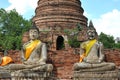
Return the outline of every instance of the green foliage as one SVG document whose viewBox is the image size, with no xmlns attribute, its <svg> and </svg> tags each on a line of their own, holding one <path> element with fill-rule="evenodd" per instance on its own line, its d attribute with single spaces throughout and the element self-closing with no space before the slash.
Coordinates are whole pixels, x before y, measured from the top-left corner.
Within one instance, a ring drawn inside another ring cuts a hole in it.
<svg viewBox="0 0 120 80">
<path fill-rule="evenodd" d="M 70 33 L 70 31 L 68 29 L 64 29 L 64 31 L 68 36 Z"/>
<path fill-rule="evenodd" d="M 0 9 L 0 44 L 2 48 L 7 49 L 15 49 L 13 50 L 18 49 L 20 49 L 21 45 L 21 42 L 22 38 L 21 40 L 23 33 L 27 31 L 31 25 L 31 21 L 29 20 L 25 20 L 22 16 L 17 13 L 15 9 L 14 9 L 10 11 L 9 12 L 4 10 L 5 9 Z"/>
<path fill-rule="evenodd" d="M 120 43 L 115 43 L 114 48 L 116 48 L 120 49 Z"/>
<path fill-rule="evenodd" d="M 71 47 L 76 48 L 80 47 L 80 43 L 77 39 L 78 34 L 82 29 L 82 27 L 79 22 L 76 26 L 76 28 L 72 29 L 64 29 L 64 32 L 68 35 L 69 39 L 68 38 L 68 43 Z"/>
<path fill-rule="evenodd" d="M 99 41 L 102 42 L 105 48 L 114 48 L 115 40 L 114 42 L 114 37 L 103 33 L 101 31 L 101 34 L 99 36 Z"/>
<path fill-rule="evenodd" d="M 80 47 L 80 43 L 77 39 L 77 36 L 75 36 L 71 37 L 68 41 L 69 45 L 74 48 L 76 48 Z"/>
<path fill-rule="evenodd" d="M 80 23 L 78 23 L 77 26 L 78 31 L 81 31 L 83 29 Z"/>
<path fill-rule="evenodd" d="M 72 36 L 76 35 L 83 29 L 81 25 L 79 24 L 81 23 L 77 23 L 76 27 L 73 29 L 64 29 L 64 31 L 68 36 Z"/>
</svg>

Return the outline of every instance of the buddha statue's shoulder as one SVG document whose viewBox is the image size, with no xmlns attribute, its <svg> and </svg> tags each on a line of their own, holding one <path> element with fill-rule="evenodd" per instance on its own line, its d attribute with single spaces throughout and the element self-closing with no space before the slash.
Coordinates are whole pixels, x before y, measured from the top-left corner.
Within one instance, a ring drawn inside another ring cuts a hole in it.
<svg viewBox="0 0 120 80">
<path fill-rule="evenodd" d="M 25 49 L 26 49 L 26 47 L 31 45 L 36 44 L 36 46 L 40 46 L 39 47 L 43 45 L 44 45 L 46 44 L 39 40 L 35 40 L 33 41 L 31 40 L 27 42 L 22 45 L 22 48 Z"/>
<path fill-rule="evenodd" d="M 98 44 L 103 46 L 103 43 L 99 41 L 98 40 Z"/>
<path fill-rule="evenodd" d="M 85 47 L 89 42 L 89 40 L 82 42 L 80 46 L 81 48 L 85 48 Z"/>
<path fill-rule="evenodd" d="M 96 41 L 96 43 L 99 47 L 104 45 L 103 44 L 103 43 L 99 41 Z"/>
<path fill-rule="evenodd" d="M 29 41 L 27 42 L 22 45 L 22 49 L 25 49 L 27 45 L 31 43 L 31 41 Z"/>
<path fill-rule="evenodd" d="M 48 48 L 47 47 L 46 43 L 42 42 L 41 42 L 40 46 L 44 48 Z"/>
</svg>

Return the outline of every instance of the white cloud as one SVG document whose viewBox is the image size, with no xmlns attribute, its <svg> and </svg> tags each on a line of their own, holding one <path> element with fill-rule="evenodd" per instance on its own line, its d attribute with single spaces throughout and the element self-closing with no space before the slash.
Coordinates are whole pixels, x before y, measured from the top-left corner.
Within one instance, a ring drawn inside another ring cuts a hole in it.
<svg viewBox="0 0 120 80">
<path fill-rule="evenodd" d="M 109 12 L 104 14 L 100 16 L 101 17 L 97 19 L 93 19 L 93 23 L 98 33 L 102 32 L 109 35 L 113 35 L 115 37 L 120 37 L 120 11 L 116 9 L 115 9 L 111 12 Z"/>
<path fill-rule="evenodd" d="M 23 15 L 26 13 L 28 12 L 26 11 L 33 10 L 36 8 L 37 4 L 37 1 L 39 0 L 8 0 L 11 5 L 7 8 L 5 9 L 8 10 L 16 9 L 17 12 Z"/>
</svg>

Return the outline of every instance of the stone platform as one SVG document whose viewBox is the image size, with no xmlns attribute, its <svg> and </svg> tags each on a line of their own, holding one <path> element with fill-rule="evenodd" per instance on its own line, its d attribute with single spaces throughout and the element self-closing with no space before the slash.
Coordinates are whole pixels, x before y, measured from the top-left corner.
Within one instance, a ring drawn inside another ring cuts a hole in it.
<svg viewBox="0 0 120 80">
<path fill-rule="evenodd" d="M 40 71 L 18 71 L 12 72 L 8 72 L 4 71 L 6 72 L 0 72 L 0 80 L 54 80 L 54 77 L 52 76 L 54 76 L 52 72 Z"/>
<path fill-rule="evenodd" d="M 11 74 L 9 72 L 5 71 L 0 71 L 0 80 L 11 80 Z"/>
<path fill-rule="evenodd" d="M 118 79 L 119 75 L 118 77 L 118 71 L 102 71 L 96 72 L 98 71 L 92 72 L 93 71 L 89 72 L 85 72 L 75 71 L 73 76 L 73 80 L 120 80 Z"/>
</svg>

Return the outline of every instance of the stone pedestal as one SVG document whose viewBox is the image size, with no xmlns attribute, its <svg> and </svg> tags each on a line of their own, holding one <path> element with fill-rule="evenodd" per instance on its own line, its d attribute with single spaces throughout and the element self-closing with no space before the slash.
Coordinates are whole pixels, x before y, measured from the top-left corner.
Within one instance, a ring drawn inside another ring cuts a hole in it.
<svg viewBox="0 0 120 80">
<path fill-rule="evenodd" d="M 52 72 L 40 71 L 32 71 L 28 70 L 30 71 L 22 71 L 8 72 L 10 71 L 6 72 L 7 71 L 3 72 L 0 72 L 0 80 L 54 80 L 54 77 L 52 76 L 54 76 Z"/>
<path fill-rule="evenodd" d="M 53 76 L 52 72 L 38 71 L 37 72 L 31 71 L 23 71 L 19 72 L 15 72 L 11 73 L 12 80 L 54 80 L 52 79 L 53 77 Z"/>
<path fill-rule="evenodd" d="M 7 71 L 1 71 L 0 69 L 0 80 L 11 80 L 11 74 Z"/>
<path fill-rule="evenodd" d="M 98 71 L 91 72 L 93 71 L 89 72 L 85 72 L 75 71 L 73 76 L 73 80 L 120 80 L 118 79 L 119 75 L 118 77 L 118 71 L 102 71 L 96 72 Z"/>
</svg>

